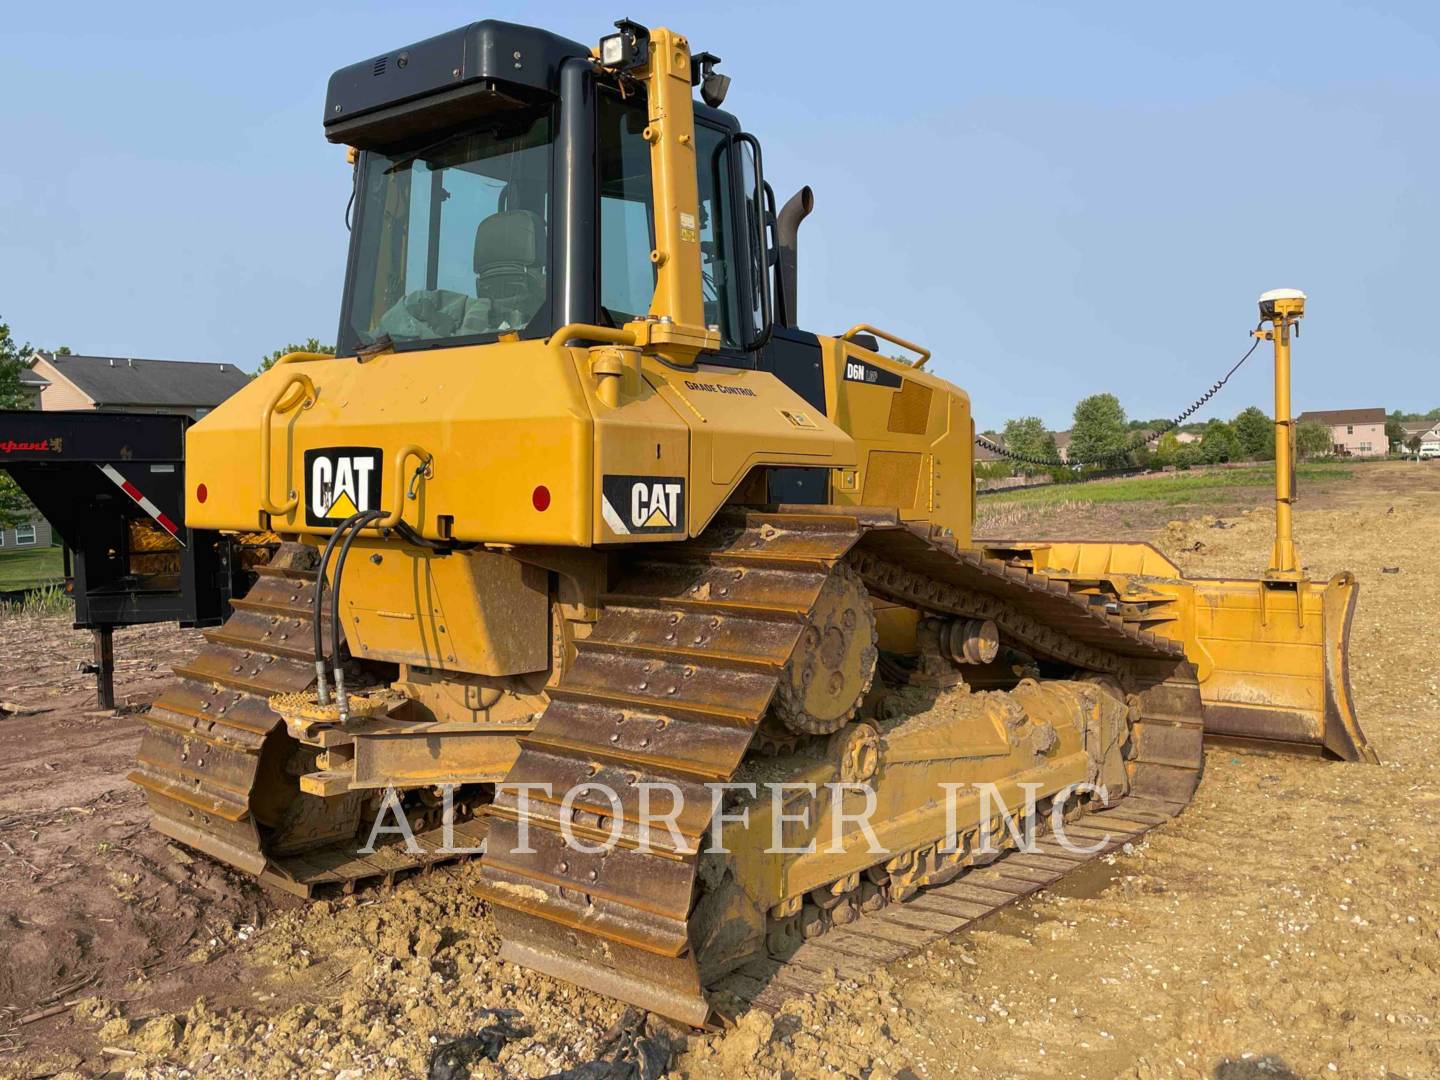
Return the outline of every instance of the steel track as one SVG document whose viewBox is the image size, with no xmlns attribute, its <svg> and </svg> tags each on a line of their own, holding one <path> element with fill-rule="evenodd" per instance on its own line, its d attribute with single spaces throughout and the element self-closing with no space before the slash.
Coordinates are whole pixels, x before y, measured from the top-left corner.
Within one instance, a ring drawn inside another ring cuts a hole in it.
<svg viewBox="0 0 1440 1080">
<path fill-rule="evenodd" d="M 146 790 L 157 830 L 276 887 L 307 897 L 330 891 L 349 892 L 363 885 L 388 883 L 427 866 L 461 857 L 438 850 L 445 840 L 439 826 L 415 832 L 421 854 L 411 854 L 397 837 L 389 837 L 370 854 L 360 856 L 355 832 L 307 842 L 280 839 L 286 830 L 293 832 L 300 793 L 294 761 L 299 748 L 267 701 L 272 695 L 309 690 L 315 679 L 311 599 L 318 558 L 313 547 L 285 542 L 267 564 L 255 568 L 259 578 L 246 596 L 233 602 L 234 613 L 222 626 L 205 630 L 207 645 L 195 658 L 176 667 L 177 681 L 163 692 L 150 709 L 137 763 L 129 778 Z M 452 834 L 455 849 L 479 847 L 488 823 L 479 819 L 455 822 Z"/>
<path fill-rule="evenodd" d="M 925 610 L 995 618 L 1004 633 L 1042 657 L 1124 676 L 1142 696 L 1142 718 L 1133 730 L 1132 788 L 1151 814 L 1172 815 L 1188 802 L 1198 781 L 1201 735 L 1198 688 L 1180 645 L 1138 628 L 1061 583 L 965 549 L 928 525 L 904 524 L 892 513 L 808 507 L 769 512 L 729 512 L 694 542 L 647 549 L 627 564 L 590 637 L 576 642 L 577 660 L 566 671 L 492 808 L 492 838 L 480 886 L 503 933 L 502 957 L 687 1022 L 702 1025 L 711 1011 L 689 934 L 696 889 L 697 856 L 712 813 L 707 783 L 733 776 L 770 704 L 781 673 L 831 567 L 847 558 L 873 592 Z M 650 851 L 641 851 L 640 785 L 671 783 L 684 795 L 680 846 L 667 837 L 650 837 Z M 564 831 L 594 843 L 616 834 L 618 843 L 600 854 L 577 853 L 564 837 Z M 534 793 L 523 804 L 515 784 L 549 785 L 551 797 Z M 562 806 L 561 795 L 578 787 L 580 797 Z M 618 809 L 602 796 L 606 789 L 619 794 Z"/>
</svg>

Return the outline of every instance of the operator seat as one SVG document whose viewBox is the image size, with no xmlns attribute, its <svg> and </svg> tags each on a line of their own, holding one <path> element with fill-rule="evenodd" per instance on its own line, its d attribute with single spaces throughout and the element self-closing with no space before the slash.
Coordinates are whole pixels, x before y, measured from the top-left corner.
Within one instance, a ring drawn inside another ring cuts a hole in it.
<svg viewBox="0 0 1440 1080">
<path fill-rule="evenodd" d="M 528 323 L 544 301 L 546 290 L 547 237 L 544 220 L 538 212 L 526 209 L 504 209 L 482 220 L 476 230 L 473 262 L 477 298 L 491 301 L 491 322 L 497 327 L 503 322 L 518 328 Z"/>
</svg>

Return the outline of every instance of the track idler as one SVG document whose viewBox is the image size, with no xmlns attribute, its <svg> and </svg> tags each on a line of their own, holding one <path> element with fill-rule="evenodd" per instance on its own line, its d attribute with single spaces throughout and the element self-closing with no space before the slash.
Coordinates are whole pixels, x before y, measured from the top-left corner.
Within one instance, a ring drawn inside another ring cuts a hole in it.
<svg viewBox="0 0 1440 1080">
<path fill-rule="evenodd" d="M 845 564 L 836 565 L 809 614 L 798 643 L 780 678 L 773 704 L 774 712 L 787 728 L 798 734 L 823 735 L 837 731 L 853 718 L 873 679 L 878 655 L 876 621 L 870 600 L 857 575 Z"/>
</svg>

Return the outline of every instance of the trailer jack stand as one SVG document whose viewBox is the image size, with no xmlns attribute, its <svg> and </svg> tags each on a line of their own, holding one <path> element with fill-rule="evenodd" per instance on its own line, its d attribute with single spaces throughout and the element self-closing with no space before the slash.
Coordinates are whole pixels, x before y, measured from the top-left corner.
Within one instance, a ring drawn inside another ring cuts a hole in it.
<svg viewBox="0 0 1440 1080">
<path fill-rule="evenodd" d="M 114 688 L 114 676 L 113 627 L 107 626 L 92 628 L 93 656 L 92 662 L 80 665 L 80 669 L 83 673 L 96 675 L 97 703 L 100 709 L 111 710 L 115 709 Z"/>
</svg>

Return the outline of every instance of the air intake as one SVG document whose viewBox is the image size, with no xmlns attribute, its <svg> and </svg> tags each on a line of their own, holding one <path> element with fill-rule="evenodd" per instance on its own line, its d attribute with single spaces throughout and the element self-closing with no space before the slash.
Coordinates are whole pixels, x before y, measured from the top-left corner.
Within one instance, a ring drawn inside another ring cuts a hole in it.
<svg viewBox="0 0 1440 1080">
<path fill-rule="evenodd" d="M 375 59 L 372 71 L 373 76 L 379 76 L 384 74 L 386 70 L 388 62 L 388 56 L 383 56 Z"/>
</svg>

